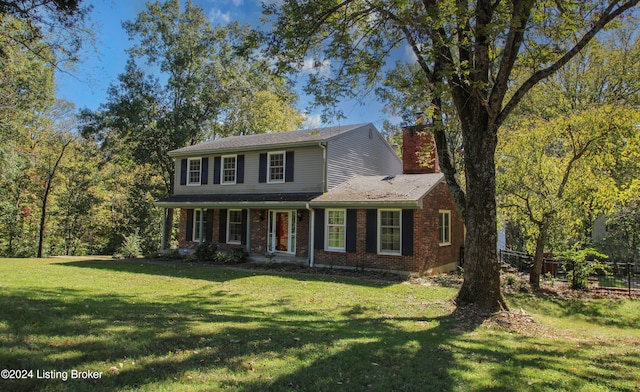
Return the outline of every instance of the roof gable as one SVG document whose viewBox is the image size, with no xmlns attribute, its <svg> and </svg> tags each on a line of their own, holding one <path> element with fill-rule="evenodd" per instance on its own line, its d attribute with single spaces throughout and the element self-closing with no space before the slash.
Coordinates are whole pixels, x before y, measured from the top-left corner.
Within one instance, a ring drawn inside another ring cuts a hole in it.
<svg viewBox="0 0 640 392">
<path fill-rule="evenodd" d="M 369 123 L 302 130 L 287 132 L 281 132 L 265 134 L 234 136 L 214 140 L 174 150 L 169 152 L 169 156 L 175 157 L 180 156 L 201 155 L 213 152 L 219 153 L 223 152 L 272 149 L 282 147 L 287 147 L 312 144 L 327 141 L 342 134 L 346 133 L 365 126 L 374 126 Z"/>
</svg>

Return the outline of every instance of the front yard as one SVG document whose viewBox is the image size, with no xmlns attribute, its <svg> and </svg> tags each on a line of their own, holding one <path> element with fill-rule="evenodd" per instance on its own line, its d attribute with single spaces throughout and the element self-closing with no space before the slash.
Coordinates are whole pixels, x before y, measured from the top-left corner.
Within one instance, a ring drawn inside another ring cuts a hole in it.
<svg viewBox="0 0 640 392">
<path fill-rule="evenodd" d="M 467 311 L 455 312 L 451 302 L 457 287 L 353 279 L 329 275 L 301 274 L 134 261 L 51 259 L 0 259 L 0 369 L 7 369 L 0 381 L 0 390 L 96 391 L 103 390 L 339 391 L 414 391 L 525 390 L 637 391 L 640 386 L 640 301 L 617 299 L 588 299 L 512 294 L 507 297 L 513 311 L 484 320 Z"/>
</svg>

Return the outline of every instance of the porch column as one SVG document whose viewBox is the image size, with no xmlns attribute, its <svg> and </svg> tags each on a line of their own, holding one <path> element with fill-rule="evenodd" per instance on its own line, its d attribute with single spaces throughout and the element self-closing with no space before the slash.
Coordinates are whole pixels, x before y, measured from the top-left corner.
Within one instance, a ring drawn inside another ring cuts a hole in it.
<svg viewBox="0 0 640 392">
<path fill-rule="evenodd" d="M 162 212 L 162 228 L 161 247 L 161 251 L 167 250 L 166 249 L 167 242 L 166 229 L 167 213 L 167 209 L 163 207 Z"/>
<path fill-rule="evenodd" d="M 247 208 L 247 217 L 246 222 L 247 220 L 246 235 L 246 245 L 245 243 L 246 249 L 246 253 L 249 254 L 251 253 L 251 235 L 250 237 L 251 229 L 251 208 Z"/>
<path fill-rule="evenodd" d="M 314 268 L 315 258 L 315 246 L 314 242 L 315 236 L 315 210 L 309 207 L 308 203 L 306 209 L 309 211 L 310 220 L 309 218 L 309 248 L 308 252 L 309 256 L 309 266 Z"/>
</svg>

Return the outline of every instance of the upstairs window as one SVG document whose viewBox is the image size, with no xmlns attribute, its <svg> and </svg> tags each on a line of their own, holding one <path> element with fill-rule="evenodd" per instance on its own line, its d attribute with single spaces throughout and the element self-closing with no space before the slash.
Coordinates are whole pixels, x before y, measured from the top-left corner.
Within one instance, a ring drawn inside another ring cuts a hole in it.
<svg viewBox="0 0 640 392">
<path fill-rule="evenodd" d="M 237 162 L 237 158 L 234 154 L 233 156 L 223 156 L 222 159 L 221 176 L 222 180 L 222 184 L 236 184 Z"/>
<path fill-rule="evenodd" d="M 269 183 L 281 183 L 285 181 L 285 152 L 274 152 L 268 154 L 268 171 L 267 169 Z"/>
<path fill-rule="evenodd" d="M 188 181 L 187 185 L 201 185 L 201 158 L 195 159 L 188 159 Z"/>
<path fill-rule="evenodd" d="M 447 210 L 439 210 L 439 245 L 451 245 L 451 235 L 450 218 L 451 212 Z"/>
</svg>

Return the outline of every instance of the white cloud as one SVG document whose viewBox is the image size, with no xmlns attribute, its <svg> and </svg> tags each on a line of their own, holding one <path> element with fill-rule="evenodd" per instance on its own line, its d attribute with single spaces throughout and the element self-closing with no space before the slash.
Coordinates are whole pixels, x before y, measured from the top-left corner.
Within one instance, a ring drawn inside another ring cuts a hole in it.
<svg viewBox="0 0 640 392">
<path fill-rule="evenodd" d="M 224 13 L 219 9 L 213 8 L 208 14 L 208 19 L 213 23 L 219 22 L 222 23 L 229 23 L 231 20 L 231 16 L 230 12 Z"/>
<path fill-rule="evenodd" d="M 305 119 L 301 125 L 301 129 L 311 129 L 318 128 L 320 127 L 322 123 L 320 114 L 311 114 L 313 115 L 306 114 Z"/>
<path fill-rule="evenodd" d="M 330 68 L 330 64 L 331 66 L 330 60 L 325 59 L 325 60 L 320 61 L 310 58 L 306 58 L 301 70 L 302 73 L 312 74 L 317 74 L 325 76 L 329 74 Z"/>
<path fill-rule="evenodd" d="M 242 5 L 244 1 L 242 0 L 232 0 L 233 5 L 237 7 L 241 6 Z"/>
</svg>

